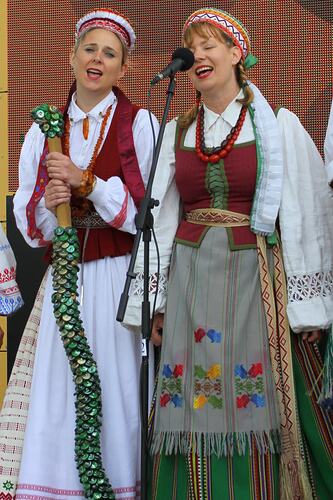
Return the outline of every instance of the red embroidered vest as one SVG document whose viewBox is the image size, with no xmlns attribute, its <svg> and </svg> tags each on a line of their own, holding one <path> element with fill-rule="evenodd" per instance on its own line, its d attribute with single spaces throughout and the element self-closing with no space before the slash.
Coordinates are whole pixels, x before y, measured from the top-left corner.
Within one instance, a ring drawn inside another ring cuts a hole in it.
<svg viewBox="0 0 333 500">
<path fill-rule="evenodd" d="M 194 209 L 211 207 L 233 211 L 244 214 L 250 215 L 256 184 L 257 159 L 255 142 L 236 145 L 225 159 L 216 164 L 208 164 L 199 159 L 194 148 L 185 147 L 184 142 L 186 130 L 178 128 L 176 134 L 175 154 L 176 160 L 175 180 L 182 200 L 184 213 Z M 180 223 L 176 235 L 176 242 L 198 247 L 209 228 L 203 225 L 190 223 L 183 219 Z M 226 228 L 228 234 L 230 249 L 256 248 L 256 235 L 250 231 L 250 227 Z"/>
<path fill-rule="evenodd" d="M 90 228 L 88 237 L 85 246 L 84 257 L 84 261 L 96 260 L 107 256 L 114 257 L 124 255 L 131 252 L 133 241 L 133 235 L 109 226 L 104 228 Z M 110 127 L 102 148 L 97 158 L 95 169 L 96 176 L 104 180 L 114 176 L 119 177 L 125 185 L 126 183 L 125 178 L 121 166 L 120 157 L 118 147 L 116 131 L 119 124 L 118 104 Z M 86 229 L 78 228 L 77 233 L 80 244 L 81 256 Z M 133 106 L 132 122 L 133 121 L 139 108 Z"/>
<path fill-rule="evenodd" d="M 106 138 L 96 161 L 95 174 L 105 181 L 112 176 L 118 176 L 126 185 L 137 206 L 144 195 L 144 187 L 135 152 L 132 130 L 132 125 L 136 115 L 140 108 L 132 104 L 120 90 L 114 87 L 114 91 L 118 99 L 117 106 Z M 131 252 L 133 241 L 132 235 L 109 226 L 104 228 L 90 228 L 88 237 L 85 246 L 84 261 L 96 260 L 108 256 L 114 257 L 127 254 Z M 33 239 L 38 237 L 41 245 L 45 244 L 40 230 L 36 227 L 35 216 L 36 205 L 44 194 L 48 178 L 45 163 L 45 158 L 48 152 L 46 143 L 40 161 L 35 188 L 26 210 L 28 222 L 28 234 Z M 81 253 L 86 229 L 77 229 Z M 65 109 L 66 114 L 72 93 L 76 90 L 74 85 L 70 92 Z M 46 254 L 46 258 L 50 258 L 51 250 L 51 245 Z"/>
</svg>

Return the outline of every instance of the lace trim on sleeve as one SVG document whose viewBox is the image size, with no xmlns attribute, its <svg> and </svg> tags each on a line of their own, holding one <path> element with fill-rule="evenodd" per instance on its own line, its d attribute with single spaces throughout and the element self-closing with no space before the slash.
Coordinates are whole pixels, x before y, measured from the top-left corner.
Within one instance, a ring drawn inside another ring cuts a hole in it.
<svg viewBox="0 0 333 500">
<path fill-rule="evenodd" d="M 288 299 L 290 303 L 308 300 L 320 296 L 325 297 L 333 294 L 333 271 L 326 271 L 324 272 L 318 272 L 306 275 L 295 275 L 287 278 Z"/>
<path fill-rule="evenodd" d="M 158 281 L 158 274 L 154 273 L 149 275 L 149 294 L 153 294 L 157 292 L 157 281 L 158 283 L 158 293 L 165 294 L 167 290 L 167 274 L 160 273 Z M 136 277 L 132 282 L 131 287 L 131 295 L 138 296 L 143 296 L 143 272 L 139 272 Z"/>
</svg>

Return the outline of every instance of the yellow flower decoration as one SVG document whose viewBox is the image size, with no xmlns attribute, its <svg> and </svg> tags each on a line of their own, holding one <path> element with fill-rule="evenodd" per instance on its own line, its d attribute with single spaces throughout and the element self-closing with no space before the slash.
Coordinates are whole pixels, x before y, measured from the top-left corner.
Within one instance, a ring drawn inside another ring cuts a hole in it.
<svg viewBox="0 0 333 500">
<path fill-rule="evenodd" d="M 193 407 L 194 409 L 198 409 L 202 408 L 206 405 L 207 401 L 207 398 L 203 395 L 199 395 L 199 396 L 194 398 L 194 402 Z"/>
<path fill-rule="evenodd" d="M 221 375 L 221 365 L 217 364 L 215 364 L 211 366 L 207 372 L 206 376 L 211 379 L 214 379 Z"/>
</svg>

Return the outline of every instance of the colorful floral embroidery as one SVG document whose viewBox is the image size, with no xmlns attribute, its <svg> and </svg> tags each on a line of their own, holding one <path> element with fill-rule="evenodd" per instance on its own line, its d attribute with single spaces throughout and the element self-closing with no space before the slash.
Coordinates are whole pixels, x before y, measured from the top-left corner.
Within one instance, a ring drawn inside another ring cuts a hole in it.
<svg viewBox="0 0 333 500">
<path fill-rule="evenodd" d="M 205 396 L 201 394 L 197 397 L 194 398 L 194 406 L 193 404 L 194 409 L 199 409 L 205 406 L 208 400 Z"/>
<path fill-rule="evenodd" d="M 7 316 L 18 310 L 19 308 L 23 306 L 23 300 L 20 294 L 19 296 L 12 298 L 6 297 L 2 297 L 0 291 L 0 316 L 2 315 Z M 19 294 L 19 290 L 17 293 Z"/>
<path fill-rule="evenodd" d="M 213 329 L 211 329 L 207 331 L 207 336 L 211 341 L 211 343 L 221 343 L 221 332 L 217 331 Z"/>
<path fill-rule="evenodd" d="M 258 408 L 266 406 L 266 399 L 264 395 L 264 383 L 262 375 L 263 371 L 262 363 L 254 363 L 247 371 L 243 365 L 236 365 L 234 370 L 235 380 L 236 403 L 238 409 L 247 408 L 248 404 L 251 402 Z"/>
<path fill-rule="evenodd" d="M 12 267 L 3 269 L 3 272 L 0 271 L 0 284 L 2 284 L 15 280 L 16 276 L 16 273 L 15 268 L 13 265 Z"/>
<path fill-rule="evenodd" d="M 197 343 L 201 343 L 202 339 L 205 337 L 206 333 L 204 329 L 202 328 L 198 328 L 198 329 L 194 331 L 195 342 Z"/>
<path fill-rule="evenodd" d="M 194 376 L 194 396 L 193 409 L 201 409 L 208 403 L 215 409 L 221 409 L 223 406 L 221 377 L 221 366 L 218 364 L 213 364 L 206 372 L 201 365 L 195 365 Z"/>
<path fill-rule="evenodd" d="M 7 491 L 9 491 L 14 488 L 14 484 L 10 481 L 7 481 L 3 482 L 3 488 Z"/>
<path fill-rule="evenodd" d="M 215 364 L 211 366 L 207 372 L 207 374 L 206 376 L 210 379 L 215 379 L 220 376 L 221 376 L 221 366 L 217 364 Z"/>
<path fill-rule="evenodd" d="M 201 326 L 194 331 L 194 335 L 195 343 L 201 343 L 204 337 L 206 336 L 210 339 L 211 343 L 221 343 L 222 333 L 219 331 L 214 330 L 216 329 L 211 329 L 207 330 L 207 333 Z"/>
<path fill-rule="evenodd" d="M 179 408 L 183 406 L 182 387 L 183 365 L 179 364 L 175 365 L 173 371 L 168 363 L 163 366 L 162 377 L 162 381 L 160 401 L 160 406 L 165 407 L 171 402 L 173 403 L 175 408 Z"/>
</svg>

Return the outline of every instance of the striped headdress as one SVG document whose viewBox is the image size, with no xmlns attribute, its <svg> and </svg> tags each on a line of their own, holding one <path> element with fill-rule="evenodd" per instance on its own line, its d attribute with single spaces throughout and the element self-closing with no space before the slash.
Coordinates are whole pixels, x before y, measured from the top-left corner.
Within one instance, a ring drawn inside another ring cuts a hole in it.
<svg viewBox="0 0 333 500">
<path fill-rule="evenodd" d="M 100 28 L 108 30 L 118 35 L 130 52 L 133 50 L 136 38 L 135 33 L 128 19 L 116 10 L 106 9 L 100 9 L 89 12 L 78 21 L 76 25 L 76 37 L 78 38 L 87 30 L 95 28 Z"/>
<path fill-rule="evenodd" d="M 227 34 L 233 41 L 236 46 L 241 50 L 242 58 L 245 62 L 245 67 L 250 67 L 258 61 L 251 53 L 251 45 L 249 35 L 242 23 L 228 13 L 215 8 L 202 8 L 192 13 L 185 22 L 183 29 L 183 35 L 192 23 L 207 22 L 217 27 Z"/>
</svg>

